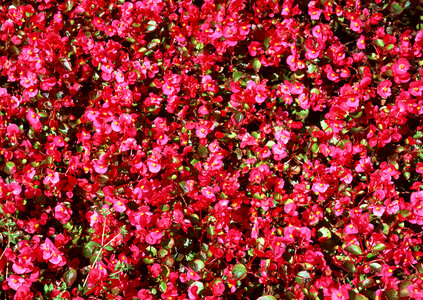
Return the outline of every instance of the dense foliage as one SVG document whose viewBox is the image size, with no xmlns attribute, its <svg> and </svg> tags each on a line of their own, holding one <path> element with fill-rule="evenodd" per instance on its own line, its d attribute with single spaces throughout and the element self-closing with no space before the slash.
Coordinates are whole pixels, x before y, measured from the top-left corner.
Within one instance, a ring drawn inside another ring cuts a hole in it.
<svg viewBox="0 0 423 300">
<path fill-rule="evenodd" d="M 317 1 L 229 0 L 225 2 L 190 0 L 14 0 L 0 6 L 0 277 L 2 298 L 12 299 L 399 299 L 423 299 L 422 229 L 423 223 L 423 53 L 423 8 L 418 0 L 323 0 Z"/>
</svg>

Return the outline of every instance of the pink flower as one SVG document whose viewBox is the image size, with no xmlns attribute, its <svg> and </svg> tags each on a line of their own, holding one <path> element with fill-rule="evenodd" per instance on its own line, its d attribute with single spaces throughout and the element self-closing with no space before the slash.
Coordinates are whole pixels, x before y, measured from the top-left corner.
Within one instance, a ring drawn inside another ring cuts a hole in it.
<svg viewBox="0 0 423 300">
<path fill-rule="evenodd" d="M 314 183 L 312 187 L 313 192 L 320 193 L 325 193 L 326 191 L 329 187 L 329 185 L 325 183 Z"/>
<path fill-rule="evenodd" d="M 394 65 L 392 65 L 391 69 L 394 75 L 401 75 L 406 74 L 410 67 L 410 64 L 407 59 L 404 58 L 400 58 Z"/>
<path fill-rule="evenodd" d="M 145 239 L 148 244 L 153 245 L 159 243 L 162 237 L 163 237 L 163 233 L 161 230 L 157 229 L 157 230 L 152 231 L 146 235 Z"/>
<path fill-rule="evenodd" d="M 382 217 L 382 215 L 383 215 L 385 211 L 385 207 L 380 205 L 373 205 L 368 208 L 371 209 L 373 214 L 378 217 Z"/>
<path fill-rule="evenodd" d="M 47 260 L 53 264 L 61 266 L 65 264 L 66 263 L 63 258 L 63 253 L 59 252 L 59 251 L 54 245 L 49 238 L 46 238 L 45 243 L 41 244 L 40 248 L 42 251 L 42 256 L 44 260 Z"/>
<path fill-rule="evenodd" d="M 209 132 L 208 128 L 205 126 L 204 126 L 201 125 L 196 128 L 196 133 L 197 137 L 202 138 L 206 138 Z"/>
<path fill-rule="evenodd" d="M 212 290 L 214 296 L 218 296 L 222 295 L 225 290 L 225 286 L 223 282 L 219 280 L 220 281 L 218 281 L 213 285 Z"/>
<path fill-rule="evenodd" d="M 151 173 L 156 173 L 160 172 L 161 168 L 161 165 L 156 161 L 151 160 L 147 160 L 147 164 L 148 168 Z"/>
<path fill-rule="evenodd" d="M 162 270 L 162 268 L 160 264 L 155 263 L 151 268 L 151 272 L 154 278 L 157 278 L 160 274 Z"/>
<path fill-rule="evenodd" d="M 201 280 L 201 278 L 198 273 L 194 272 L 192 269 L 188 268 L 187 277 L 190 280 L 198 281 L 200 278 Z"/>
<path fill-rule="evenodd" d="M 47 174 L 43 181 L 43 183 L 47 185 L 51 183 L 52 184 L 54 185 L 59 182 L 59 175 L 58 173 L 53 171 L 49 169 L 47 170 Z"/>
<path fill-rule="evenodd" d="M 6 280 L 8 283 L 9 287 L 16 291 L 18 290 L 18 288 L 24 285 L 27 285 L 26 281 L 24 278 L 12 274 L 8 276 Z"/>
<path fill-rule="evenodd" d="M 68 208 L 61 204 L 58 204 L 55 208 L 55 218 L 61 222 L 63 224 L 65 224 L 70 220 L 72 211 Z"/>
<path fill-rule="evenodd" d="M 44 79 L 40 84 L 40 88 L 44 91 L 48 91 L 52 89 L 56 84 L 56 78 L 52 77 L 51 77 Z"/>
<path fill-rule="evenodd" d="M 382 267 L 382 271 L 381 272 L 383 277 L 385 278 L 390 277 L 392 276 L 394 272 L 398 267 L 393 267 L 386 264 L 385 263 Z"/>
<path fill-rule="evenodd" d="M 33 269 L 33 264 L 22 259 L 19 259 L 15 261 L 12 266 L 13 271 L 17 274 L 21 274 L 30 273 Z"/>
<path fill-rule="evenodd" d="M 378 95 L 384 98 L 387 98 L 392 95 L 390 87 L 392 86 L 392 82 L 388 80 L 385 81 L 382 81 L 379 85 L 377 89 L 377 93 L 380 94 Z"/>
<path fill-rule="evenodd" d="M 27 112 L 26 117 L 27 120 L 34 129 L 37 133 L 38 132 L 42 129 L 42 125 L 41 125 L 39 116 L 33 110 L 29 109 Z"/>
<path fill-rule="evenodd" d="M 310 15 L 310 19 L 313 20 L 319 20 L 320 16 L 322 12 L 322 10 L 315 7 L 316 3 L 316 1 L 310 1 L 308 5 L 308 14 Z"/>
<path fill-rule="evenodd" d="M 215 200 L 216 198 L 215 194 L 213 193 L 215 192 L 213 188 L 211 187 L 206 187 L 202 189 L 202 195 L 208 199 Z"/>
<path fill-rule="evenodd" d="M 99 174 L 104 174 L 108 171 L 108 167 L 106 162 L 98 160 L 94 160 L 93 165 L 94 166 L 94 170 Z"/>
<path fill-rule="evenodd" d="M 252 41 L 248 47 L 248 50 L 251 56 L 257 56 L 258 53 L 261 52 L 262 48 L 261 49 L 261 44 L 259 42 L 253 41 L 253 43 Z"/>
<path fill-rule="evenodd" d="M 280 143 L 279 143 L 272 145 L 272 151 L 273 153 L 278 155 L 282 155 L 286 153 L 285 149 L 285 145 Z"/>
<path fill-rule="evenodd" d="M 356 32 L 360 32 L 358 33 L 362 32 L 362 30 L 363 24 L 361 20 L 355 17 L 353 20 L 353 17 L 352 17 L 350 22 L 350 26 L 351 30 L 355 31 Z"/>
<path fill-rule="evenodd" d="M 360 35 L 359 40 L 358 38 L 356 45 L 357 43 L 357 48 L 361 50 L 365 49 L 366 47 L 365 41 L 365 37 L 364 35 Z"/>
<path fill-rule="evenodd" d="M 358 228 L 354 225 L 351 223 L 347 225 L 346 225 L 344 229 L 344 233 L 348 235 L 355 234 L 359 233 L 358 232 Z"/>
<path fill-rule="evenodd" d="M 408 90 L 410 94 L 416 97 L 421 97 L 423 94 L 423 80 L 418 80 L 420 81 L 414 81 L 410 83 L 409 88 Z"/>
<path fill-rule="evenodd" d="M 113 203 L 113 209 L 118 212 L 124 212 L 126 209 L 126 207 L 124 203 L 120 200 L 116 200 L 112 198 L 111 200 Z"/>
</svg>

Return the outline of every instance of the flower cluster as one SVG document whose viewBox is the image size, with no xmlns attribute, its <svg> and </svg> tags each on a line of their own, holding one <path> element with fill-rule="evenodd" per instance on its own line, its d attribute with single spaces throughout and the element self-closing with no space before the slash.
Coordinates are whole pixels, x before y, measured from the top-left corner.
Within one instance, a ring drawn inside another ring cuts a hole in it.
<svg viewBox="0 0 423 300">
<path fill-rule="evenodd" d="M 311 1 L 229 0 L 96 0 L 16 0 L 0 6 L 0 296 L 9 299 L 329 299 L 423 299 L 423 124 L 423 47 L 422 4 L 416 0 L 315 0 Z"/>
</svg>

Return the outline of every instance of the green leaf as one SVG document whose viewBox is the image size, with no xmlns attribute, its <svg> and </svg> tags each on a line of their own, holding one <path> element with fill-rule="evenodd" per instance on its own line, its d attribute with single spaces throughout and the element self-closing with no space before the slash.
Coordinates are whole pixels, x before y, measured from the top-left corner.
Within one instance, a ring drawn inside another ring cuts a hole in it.
<svg viewBox="0 0 423 300">
<path fill-rule="evenodd" d="M 10 161 L 11 162 L 7 162 L 4 168 L 4 171 L 8 174 L 12 174 L 13 172 L 11 171 L 15 168 L 15 164 L 14 163 Z"/>
<path fill-rule="evenodd" d="M 399 212 L 400 216 L 401 215 L 405 218 L 409 217 L 411 214 L 411 212 L 409 210 L 405 209 L 401 210 Z"/>
<path fill-rule="evenodd" d="M 401 14 L 403 11 L 403 9 L 401 5 L 397 3 L 393 3 L 391 6 L 390 10 L 392 14 L 397 15 Z"/>
<path fill-rule="evenodd" d="M 74 269 L 69 269 L 64 275 L 63 277 L 64 281 L 68 286 L 72 286 L 72 285 L 75 281 L 77 277 L 77 271 Z"/>
<path fill-rule="evenodd" d="M 332 235 L 331 234 L 330 230 L 324 227 L 323 227 L 318 230 L 318 237 L 331 238 Z"/>
<path fill-rule="evenodd" d="M 256 300 L 276 300 L 276 298 L 274 296 L 270 295 L 265 295 L 260 297 Z"/>
<path fill-rule="evenodd" d="M 307 73 L 310 74 L 314 73 L 316 70 L 316 65 L 312 64 L 309 64 L 307 67 Z"/>
<path fill-rule="evenodd" d="M 310 92 L 311 93 L 315 93 L 313 94 L 319 95 L 320 93 L 319 89 L 315 88 L 312 88 Z"/>
<path fill-rule="evenodd" d="M 309 113 L 309 109 L 305 109 L 307 110 L 303 110 L 299 111 L 296 113 L 298 117 L 300 120 L 304 120 L 308 117 Z"/>
<path fill-rule="evenodd" d="M 243 73 L 239 71 L 235 71 L 234 73 L 233 71 L 233 77 L 234 81 L 238 81 L 243 75 Z"/>
<path fill-rule="evenodd" d="M 372 248 L 374 249 L 372 250 L 381 251 L 386 249 L 386 245 L 384 243 L 380 243 L 376 245 Z"/>
<path fill-rule="evenodd" d="M 352 273 L 356 273 L 357 271 L 357 270 L 354 264 L 350 261 L 344 261 L 342 264 L 343 268 L 349 272 Z"/>
<path fill-rule="evenodd" d="M 61 123 L 58 128 L 61 133 L 65 135 L 68 133 L 69 127 L 67 124 L 63 123 Z"/>
<path fill-rule="evenodd" d="M 208 156 L 208 152 L 207 147 L 206 147 L 202 145 L 200 145 L 198 149 L 198 155 L 199 153 L 200 157 L 205 158 Z"/>
<path fill-rule="evenodd" d="M 404 280 L 406 281 L 402 281 L 399 285 L 399 296 L 402 297 L 406 297 L 410 296 L 410 293 L 407 288 L 408 288 L 408 286 L 412 285 L 412 282 L 408 280 Z"/>
<path fill-rule="evenodd" d="M 214 231 L 215 227 L 216 226 L 210 225 L 206 227 L 206 232 L 212 236 L 214 235 Z"/>
<path fill-rule="evenodd" d="M 361 249 L 358 245 L 353 244 L 345 248 L 346 251 L 352 254 L 358 255 L 362 255 L 363 253 Z"/>
<path fill-rule="evenodd" d="M 390 300 L 398 300 L 399 298 L 398 293 L 399 292 L 392 288 L 387 291 L 387 299 Z"/>
<path fill-rule="evenodd" d="M 114 250 L 113 246 L 109 245 L 103 248 L 106 250 L 109 251 L 114 251 Z"/>
<path fill-rule="evenodd" d="M 94 250 L 97 246 L 95 242 L 91 241 L 85 244 L 84 245 L 82 249 L 82 255 L 87 258 L 91 258 L 93 254 Z"/>
<path fill-rule="evenodd" d="M 360 281 L 360 286 L 366 288 L 371 288 L 376 285 L 376 283 L 374 279 L 370 278 L 366 278 L 366 279 L 361 282 Z"/>
<path fill-rule="evenodd" d="M 243 264 L 239 263 L 235 265 L 232 270 L 232 273 L 235 279 L 241 279 L 245 277 L 247 272 L 247 270 L 245 266 Z"/>
<path fill-rule="evenodd" d="M 162 281 L 161 281 L 159 285 L 159 287 L 160 291 L 164 293 L 164 291 L 165 293 L 167 289 L 167 285 L 166 282 Z"/>
<path fill-rule="evenodd" d="M 371 53 L 370 55 L 366 55 L 367 58 L 371 60 L 377 60 L 379 56 L 375 53 Z"/>
<path fill-rule="evenodd" d="M 235 117 L 234 117 L 237 124 L 239 124 L 244 120 L 244 116 L 241 112 L 237 112 L 235 115 Z"/>
<path fill-rule="evenodd" d="M 266 37 L 264 41 L 263 40 L 263 44 L 267 49 L 269 47 L 269 43 L 271 39 L 270 37 Z"/>
<path fill-rule="evenodd" d="M 396 45 L 390 44 L 388 46 L 387 44 L 386 51 L 391 51 L 395 46 Z"/>
<path fill-rule="evenodd" d="M 189 192 L 189 191 L 188 189 L 185 181 L 181 181 L 180 180 L 179 185 L 181 189 L 185 194 Z"/>
<path fill-rule="evenodd" d="M 304 285 L 302 284 L 309 282 L 311 280 L 311 276 L 310 276 L 309 272 L 305 271 L 302 271 L 298 272 L 296 277 L 295 278 L 296 282 L 300 285 Z"/>
<path fill-rule="evenodd" d="M 370 266 L 374 271 L 379 272 L 382 270 L 382 266 L 378 263 L 372 262 L 374 263 L 370 263 Z"/>
<path fill-rule="evenodd" d="M 145 32 L 152 32 L 156 30 L 157 28 L 157 22 L 152 20 L 150 20 L 147 25 L 145 30 L 147 31 Z"/>
<path fill-rule="evenodd" d="M 377 39 L 374 41 L 376 45 L 382 48 L 385 46 L 385 45 L 382 39 Z"/>
<path fill-rule="evenodd" d="M 190 266 L 192 270 L 196 272 L 200 272 L 205 266 L 204 262 L 202 260 L 198 259 L 195 260 L 189 263 Z"/>
<path fill-rule="evenodd" d="M 354 298 L 354 300 L 368 300 L 368 297 L 365 296 L 361 294 L 356 294 Z"/>
<path fill-rule="evenodd" d="M 74 3 L 73 0 L 67 0 L 65 3 L 65 4 L 67 11 L 71 11 L 73 7 Z"/>
<path fill-rule="evenodd" d="M 314 143 L 312 146 L 312 149 L 313 153 L 318 153 L 319 151 L 319 144 L 318 143 Z"/>
<path fill-rule="evenodd" d="M 191 284 L 191 288 L 193 286 L 197 286 L 198 290 L 197 289 L 197 294 L 200 294 L 204 289 L 204 284 L 202 282 L 198 281 L 194 282 Z"/>
<path fill-rule="evenodd" d="M 255 58 L 254 59 L 252 63 L 252 66 L 255 72 L 258 72 L 260 69 L 262 64 L 261 63 L 259 59 Z"/>
<path fill-rule="evenodd" d="M 20 52 L 20 50 L 15 46 L 13 45 L 8 48 L 8 53 L 13 56 L 18 56 Z"/>
</svg>

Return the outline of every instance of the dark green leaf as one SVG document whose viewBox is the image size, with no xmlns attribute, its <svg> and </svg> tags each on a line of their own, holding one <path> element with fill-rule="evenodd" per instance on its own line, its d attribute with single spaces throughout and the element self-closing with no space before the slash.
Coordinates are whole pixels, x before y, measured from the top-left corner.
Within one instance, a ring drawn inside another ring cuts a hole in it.
<svg viewBox="0 0 423 300">
<path fill-rule="evenodd" d="M 204 262 L 202 260 L 198 259 L 195 260 L 189 263 L 190 266 L 192 270 L 196 272 L 200 272 L 205 266 Z"/>
<path fill-rule="evenodd" d="M 82 255 L 87 258 L 91 258 L 93 254 L 94 250 L 96 247 L 96 245 L 92 241 L 85 244 L 84 245 L 82 249 Z"/>
<path fill-rule="evenodd" d="M 370 278 L 367 278 L 361 282 L 360 285 L 361 286 L 365 288 L 371 288 L 376 285 L 376 283 L 374 279 Z"/>
<path fill-rule="evenodd" d="M 242 113 L 238 112 L 235 114 L 235 119 L 236 123 L 240 124 L 244 119 L 244 115 Z"/>
<path fill-rule="evenodd" d="M 199 153 L 200 157 L 205 158 L 208 156 L 208 152 L 207 147 L 206 147 L 202 145 L 201 144 L 198 148 L 198 155 Z"/>
<path fill-rule="evenodd" d="M 355 266 L 352 262 L 348 261 L 344 261 L 342 264 L 343 268 L 349 272 L 352 273 L 356 273 L 357 271 L 356 267 Z"/>
<path fill-rule="evenodd" d="M 77 271 L 74 269 L 70 269 L 64 274 L 63 278 L 66 285 L 70 287 L 75 281 L 77 277 Z"/>
<path fill-rule="evenodd" d="M 399 292 L 392 288 L 387 291 L 387 299 L 390 300 L 398 300 L 399 298 L 398 293 Z"/>
<path fill-rule="evenodd" d="M 403 9 L 401 5 L 397 3 L 393 3 L 391 6 L 390 10 L 392 14 L 397 15 L 401 14 L 403 11 Z"/>
<path fill-rule="evenodd" d="M 407 288 L 408 288 L 408 286 L 412 285 L 412 282 L 408 280 L 403 280 L 399 285 L 399 296 L 402 297 L 406 297 L 410 296 L 410 293 Z"/>
<path fill-rule="evenodd" d="M 363 253 L 361 249 L 358 245 L 353 244 L 345 248 L 346 251 L 352 254 L 358 255 L 362 255 Z"/>
</svg>

